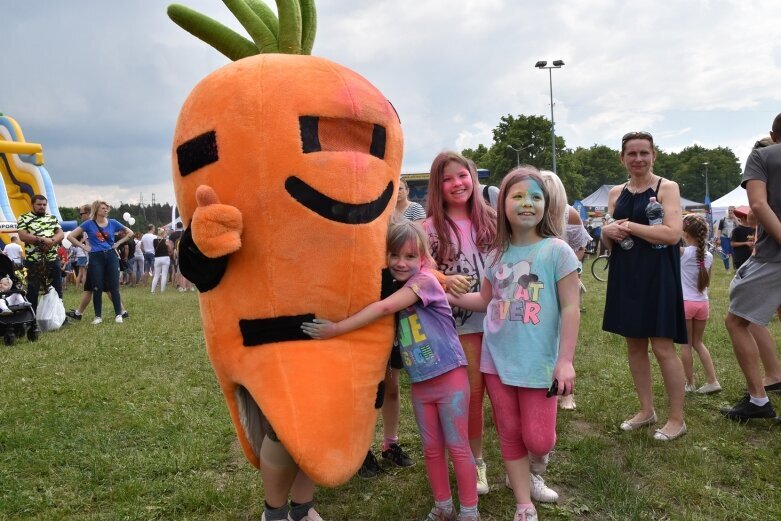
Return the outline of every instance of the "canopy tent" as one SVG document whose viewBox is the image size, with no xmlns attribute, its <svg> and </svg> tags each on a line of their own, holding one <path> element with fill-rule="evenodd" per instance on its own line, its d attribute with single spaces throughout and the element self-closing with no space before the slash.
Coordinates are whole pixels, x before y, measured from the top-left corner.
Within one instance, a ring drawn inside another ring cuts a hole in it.
<svg viewBox="0 0 781 521">
<path fill-rule="evenodd" d="M 614 185 L 603 185 L 594 192 L 581 200 L 582 205 L 586 207 L 602 207 L 606 208 L 608 205 L 608 195 L 610 190 Z"/>
<path fill-rule="evenodd" d="M 727 210 L 731 206 L 736 207 L 741 206 L 745 206 L 749 204 L 746 190 L 741 186 L 737 186 L 736 188 L 711 203 L 711 209 L 713 221 L 715 223 L 726 215 Z"/>
<path fill-rule="evenodd" d="M 608 197 L 610 189 L 616 185 L 603 185 L 593 193 L 580 201 L 585 207 L 601 207 L 606 208 L 608 205 Z M 681 197 L 681 205 L 683 209 L 688 209 L 700 207 L 704 207 L 704 204 Z"/>
</svg>

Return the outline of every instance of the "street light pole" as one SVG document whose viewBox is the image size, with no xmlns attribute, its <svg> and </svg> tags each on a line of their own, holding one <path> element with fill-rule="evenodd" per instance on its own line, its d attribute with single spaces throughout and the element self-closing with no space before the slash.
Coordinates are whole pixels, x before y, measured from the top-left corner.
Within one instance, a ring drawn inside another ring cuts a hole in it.
<svg viewBox="0 0 781 521">
<path fill-rule="evenodd" d="M 705 200 L 707 219 L 709 226 L 709 232 L 712 238 L 713 229 L 713 220 L 711 204 L 709 192 L 709 188 L 708 169 L 709 162 L 706 161 L 701 164 L 705 166 Z"/>
<path fill-rule="evenodd" d="M 517 165 L 519 168 L 520 166 L 520 157 L 519 159 L 520 150 L 516 149 L 510 145 L 508 143 L 507 148 L 515 152 L 516 153 Z"/>
<path fill-rule="evenodd" d="M 707 208 L 710 209 L 710 202 L 711 204 L 709 193 L 709 189 L 708 168 L 709 162 L 704 162 L 702 163 L 705 167 L 705 203 Z"/>
<path fill-rule="evenodd" d="M 555 128 L 553 99 L 552 82 L 552 69 L 558 69 L 565 65 L 562 60 L 554 60 L 550 66 L 547 65 L 547 61 L 540 61 L 536 62 L 535 67 L 541 69 L 548 69 L 549 73 L 550 100 L 551 112 L 551 124 L 552 146 L 552 154 L 553 172 L 557 175 L 556 154 L 556 147 Z"/>
</svg>

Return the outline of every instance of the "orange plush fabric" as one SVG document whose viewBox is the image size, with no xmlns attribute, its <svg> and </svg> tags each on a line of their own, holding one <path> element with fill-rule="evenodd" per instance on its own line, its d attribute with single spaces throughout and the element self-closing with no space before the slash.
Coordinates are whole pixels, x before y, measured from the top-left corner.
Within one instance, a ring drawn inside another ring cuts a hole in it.
<svg viewBox="0 0 781 521">
<path fill-rule="evenodd" d="M 402 158 L 403 141 L 398 115 L 383 95 L 360 75 L 328 60 L 310 56 L 270 54 L 241 59 L 212 73 L 195 87 L 181 110 L 174 137 L 173 176 L 181 217 L 190 230 L 193 242 L 207 258 L 228 256 L 224 273 L 214 288 L 200 294 L 201 312 L 208 353 L 223 391 L 245 455 L 252 464 L 259 467 L 259 448 L 266 425 L 258 414 L 260 410 L 301 469 L 319 484 L 336 485 L 347 481 L 361 465 L 374 434 L 378 385 L 382 383 L 393 336 L 392 316 L 339 338 L 323 341 L 294 338 L 302 317 L 314 315 L 337 322 L 380 298 L 386 229 L 394 206 Z"/>
</svg>

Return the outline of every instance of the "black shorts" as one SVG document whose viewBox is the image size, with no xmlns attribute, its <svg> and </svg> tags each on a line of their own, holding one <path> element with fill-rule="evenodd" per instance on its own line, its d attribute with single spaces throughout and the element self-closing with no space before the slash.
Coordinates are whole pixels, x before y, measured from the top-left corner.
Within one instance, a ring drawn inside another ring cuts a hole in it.
<svg viewBox="0 0 781 521">
<path fill-rule="evenodd" d="M 84 285 L 85 291 L 92 291 L 92 284 L 90 274 L 88 268 L 86 271 L 86 275 L 84 281 Z M 104 276 L 104 291 L 108 291 L 108 278 Z"/>
</svg>

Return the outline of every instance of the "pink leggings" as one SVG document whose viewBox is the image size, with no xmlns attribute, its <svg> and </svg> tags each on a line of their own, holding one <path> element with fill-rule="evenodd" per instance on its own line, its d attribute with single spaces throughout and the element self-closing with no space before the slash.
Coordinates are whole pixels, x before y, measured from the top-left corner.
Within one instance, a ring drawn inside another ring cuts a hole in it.
<svg viewBox="0 0 781 521">
<path fill-rule="evenodd" d="M 503 384 L 498 375 L 484 374 L 487 388 L 492 405 L 494 420 L 497 430 L 502 456 L 505 461 L 512 461 L 524 458 L 530 453 L 539 456 L 549 453 L 554 447 L 556 440 L 556 427 L 557 401 L 556 397 L 546 398 L 546 389 L 537 389 L 518 387 Z"/>
<path fill-rule="evenodd" d="M 462 506 L 471 507 L 477 505 L 476 476 L 476 467 L 468 441 L 467 414 L 469 399 L 469 388 L 467 372 L 464 367 L 459 367 L 435 378 L 410 385 L 413 408 L 422 440 L 425 463 L 430 484 L 435 501 L 445 501 L 451 497 L 447 459 L 445 453 L 447 447 L 455 472 L 459 495 L 459 501 Z"/>
<path fill-rule="evenodd" d="M 460 335 L 459 339 L 466 356 L 470 390 L 470 397 L 468 421 L 468 436 L 470 440 L 477 439 L 482 439 L 483 433 L 483 405 L 486 388 L 483 375 L 480 371 L 480 365 L 483 333 L 472 333 Z"/>
</svg>

